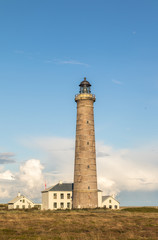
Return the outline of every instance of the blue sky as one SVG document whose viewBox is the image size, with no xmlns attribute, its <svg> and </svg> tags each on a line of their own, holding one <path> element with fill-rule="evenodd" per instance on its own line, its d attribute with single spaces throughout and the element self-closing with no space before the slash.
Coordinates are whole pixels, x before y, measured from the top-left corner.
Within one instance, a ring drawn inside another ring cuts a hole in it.
<svg viewBox="0 0 158 240">
<path fill-rule="evenodd" d="M 137 1 L 123 0 L 101 0 L 97 1 L 91 0 L 78 1 L 66 0 L 32 0 L 1 0 L 0 5 L 0 115 L 0 193 L 2 201 L 14 197 L 15 192 L 11 192 L 9 185 L 14 184 L 15 189 L 20 189 L 17 178 L 24 182 L 23 174 L 31 176 L 28 167 L 27 161 L 34 159 L 29 166 L 35 161 L 41 172 L 41 179 L 46 179 L 51 184 L 63 177 L 65 181 L 73 181 L 72 167 L 74 159 L 74 150 L 76 115 L 76 104 L 73 97 L 79 92 L 79 84 L 85 76 L 92 85 L 92 92 L 96 94 L 95 113 L 95 123 L 97 148 L 98 177 L 104 178 L 100 186 L 105 189 L 106 194 L 118 193 L 118 198 L 126 205 L 137 190 L 139 193 L 138 202 L 133 196 L 133 204 L 145 205 L 144 196 L 149 196 L 146 200 L 155 206 L 158 195 L 158 179 L 155 171 L 158 167 L 157 157 L 158 129 L 157 125 L 158 119 L 158 30 L 158 2 L 154 0 L 150 1 L 144 0 Z M 122 172 L 124 153 L 127 161 L 126 168 L 127 173 L 121 182 L 117 182 Z M 111 167 L 105 157 L 107 152 L 111 156 L 110 160 L 113 164 Z M 120 173 L 113 171 L 118 162 L 120 167 Z M 123 183 L 131 179 L 136 179 L 125 186 Z M 108 164 L 110 175 L 105 172 Z M 130 166 L 135 174 L 131 176 Z M 69 148 L 71 153 L 64 154 Z M 14 176 L 14 181 L 10 180 L 10 176 Z M 67 172 L 63 173 L 66 165 Z M 105 169 L 102 174 L 100 168 Z M 53 171 L 58 171 L 58 176 Z M 37 193 L 36 198 L 40 198 Z"/>
</svg>

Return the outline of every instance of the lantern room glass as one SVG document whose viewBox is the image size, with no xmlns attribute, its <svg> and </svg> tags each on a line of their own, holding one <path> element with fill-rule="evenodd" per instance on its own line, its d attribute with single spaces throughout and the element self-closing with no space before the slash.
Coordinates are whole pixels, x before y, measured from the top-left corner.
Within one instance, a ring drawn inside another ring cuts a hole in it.
<svg viewBox="0 0 158 240">
<path fill-rule="evenodd" d="M 83 85 L 85 86 L 81 86 L 80 89 L 80 93 L 91 93 L 90 86 Z"/>
</svg>

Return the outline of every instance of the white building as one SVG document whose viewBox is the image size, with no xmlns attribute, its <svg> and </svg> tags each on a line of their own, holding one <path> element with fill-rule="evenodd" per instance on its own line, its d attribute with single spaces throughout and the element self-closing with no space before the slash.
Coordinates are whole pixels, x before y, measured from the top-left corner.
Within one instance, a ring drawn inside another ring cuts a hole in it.
<svg viewBox="0 0 158 240">
<path fill-rule="evenodd" d="M 42 208 L 43 210 L 52 209 L 67 209 L 65 208 L 71 209 L 72 207 L 72 194 L 73 184 L 71 183 L 65 183 L 59 182 L 59 183 L 54 186 L 53 186 L 42 191 Z"/>
<path fill-rule="evenodd" d="M 42 191 L 42 210 L 46 210 L 51 209 L 49 210 L 62 209 L 71 209 L 72 207 L 73 187 L 73 183 L 63 183 L 60 181 L 59 183 L 53 186 Z M 103 208 L 119 209 L 119 202 L 112 197 L 110 196 L 102 196 L 102 191 L 100 190 L 98 190 L 98 207 Z"/>
<path fill-rule="evenodd" d="M 18 193 L 17 197 L 16 197 L 10 201 L 8 203 L 8 207 L 9 211 L 11 209 L 28 209 L 34 207 L 34 203 L 26 197 L 25 196 L 20 194 L 21 193 Z"/>
<path fill-rule="evenodd" d="M 115 209 L 119 209 L 119 205 L 120 205 L 118 201 L 111 196 L 102 196 L 102 207 L 104 208 Z"/>
</svg>

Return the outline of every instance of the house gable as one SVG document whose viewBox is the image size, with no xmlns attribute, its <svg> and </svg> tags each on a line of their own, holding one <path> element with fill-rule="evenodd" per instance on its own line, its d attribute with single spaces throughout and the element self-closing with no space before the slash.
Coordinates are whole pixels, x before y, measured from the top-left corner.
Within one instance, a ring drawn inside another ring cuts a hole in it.
<svg viewBox="0 0 158 240">
<path fill-rule="evenodd" d="M 8 209 L 22 208 L 26 209 L 24 208 L 30 208 L 34 207 L 34 203 L 26 197 L 23 195 L 22 195 L 15 197 L 15 198 L 8 202 Z"/>
<path fill-rule="evenodd" d="M 102 207 L 106 208 L 115 209 L 119 209 L 119 202 L 111 196 L 103 196 L 102 199 Z"/>
</svg>

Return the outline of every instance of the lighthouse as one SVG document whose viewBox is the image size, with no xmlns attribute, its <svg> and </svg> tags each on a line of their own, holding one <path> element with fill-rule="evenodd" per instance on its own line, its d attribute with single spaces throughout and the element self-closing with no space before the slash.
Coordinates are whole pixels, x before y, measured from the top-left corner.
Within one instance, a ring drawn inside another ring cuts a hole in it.
<svg viewBox="0 0 158 240">
<path fill-rule="evenodd" d="M 75 101 L 77 104 L 77 110 L 76 133 L 75 154 L 74 175 L 73 198 L 73 208 L 96 208 L 98 205 L 97 181 L 96 164 L 95 136 L 94 121 L 94 114 L 93 105 L 96 99 L 94 94 L 91 93 L 91 84 L 85 79 L 79 84 L 80 89 L 79 93 L 75 97 Z"/>
</svg>

